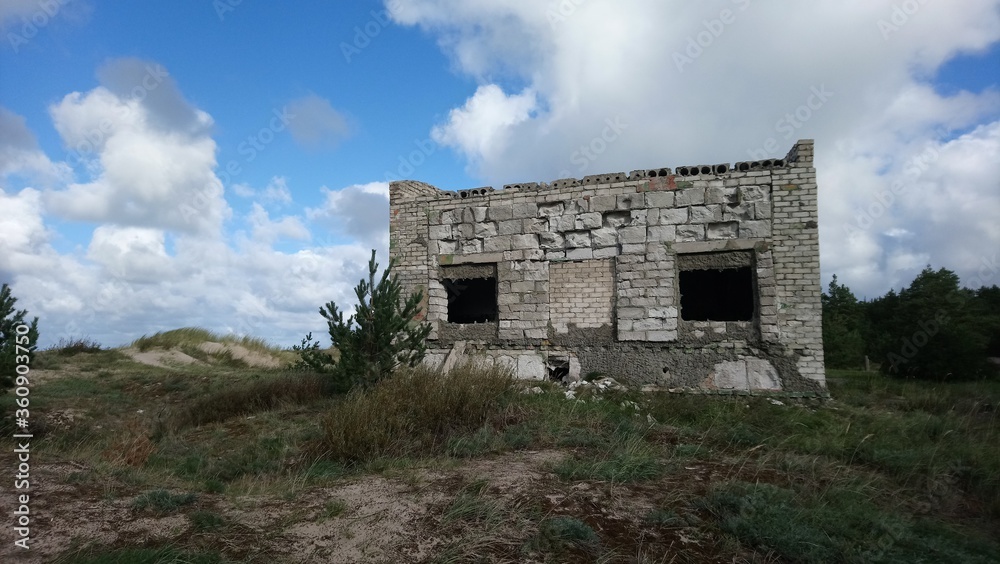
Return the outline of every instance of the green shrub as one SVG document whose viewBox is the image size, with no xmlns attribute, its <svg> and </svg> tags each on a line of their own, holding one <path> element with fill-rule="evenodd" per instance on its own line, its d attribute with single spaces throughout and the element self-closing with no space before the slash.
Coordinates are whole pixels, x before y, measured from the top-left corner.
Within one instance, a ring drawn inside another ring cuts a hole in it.
<svg viewBox="0 0 1000 564">
<path fill-rule="evenodd" d="M 529 542 L 529 548 L 547 552 L 559 552 L 573 548 L 587 550 L 595 550 L 599 545 L 600 539 L 596 532 L 587 524 L 573 517 L 560 516 L 546 519 L 540 523 L 538 533 Z"/>
<path fill-rule="evenodd" d="M 473 433 L 493 418 L 498 417 L 518 388 L 509 371 L 501 368 L 479 368 L 465 364 L 445 374 L 422 367 L 406 369 L 368 389 L 359 389 L 352 392 L 323 419 L 323 441 L 318 447 L 325 456 L 348 463 L 369 462 L 380 458 L 426 454 L 444 451 L 453 437 Z"/>
<path fill-rule="evenodd" d="M 337 389 L 346 391 L 356 386 L 369 387 L 393 373 L 400 366 L 414 367 L 423 359 L 426 349 L 425 340 L 430 331 L 430 325 L 417 322 L 423 295 L 419 290 L 402 301 L 402 286 L 397 276 L 391 274 L 393 262 L 388 265 L 379 279 L 374 249 L 369 264 L 369 277 L 360 281 L 354 290 L 358 300 L 355 313 L 344 320 L 344 312 L 332 301 L 319 309 L 320 313 L 327 321 L 332 344 L 339 352 L 339 359 L 319 351 L 319 344 L 311 342 L 311 332 L 295 350 L 300 352 L 304 364 L 316 370 L 331 372 Z"/>
<path fill-rule="evenodd" d="M 8 284 L 4 283 L 0 289 L 0 393 L 14 386 L 16 370 L 18 365 L 30 364 L 34 358 L 38 340 L 37 317 L 29 323 L 25 321 L 27 310 L 18 310 L 14 308 L 17 298 L 13 297 Z M 18 327 L 23 325 L 27 327 L 26 331 L 18 333 Z"/>
</svg>

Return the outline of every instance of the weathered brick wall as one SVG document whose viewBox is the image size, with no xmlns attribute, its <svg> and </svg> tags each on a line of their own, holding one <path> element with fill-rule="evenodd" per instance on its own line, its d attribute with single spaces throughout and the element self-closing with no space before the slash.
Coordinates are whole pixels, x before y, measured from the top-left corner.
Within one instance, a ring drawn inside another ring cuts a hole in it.
<svg viewBox="0 0 1000 564">
<path fill-rule="evenodd" d="M 554 262 L 550 264 L 550 322 L 555 333 L 568 333 L 571 326 L 584 329 L 598 328 L 608 326 L 613 322 L 614 301 L 614 265 L 611 259 L 594 259 L 572 262 Z"/>
<path fill-rule="evenodd" d="M 606 371 L 637 382 L 672 387 L 735 389 L 754 388 L 824 392 L 820 313 L 815 169 L 812 165 L 812 141 L 799 141 L 785 160 L 635 171 L 559 180 L 549 184 L 523 184 L 449 192 L 410 180 L 391 184 L 391 251 L 406 289 L 427 288 L 427 321 L 432 324 L 430 361 L 440 361 L 457 341 L 464 342 L 467 350 L 512 366 L 524 377 L 544 377 L 546 368 L 569 359 L 575 371 Z M 730 268 L 732 263 L 753 273 L 753 318 L 734 321 L 689 321 L 681 313 L 679 271 Z M 448 324 L 449 293 L 442 281 L 445 266 L 495 264 L 497 320 L 488 324 Z"/>
</svg>

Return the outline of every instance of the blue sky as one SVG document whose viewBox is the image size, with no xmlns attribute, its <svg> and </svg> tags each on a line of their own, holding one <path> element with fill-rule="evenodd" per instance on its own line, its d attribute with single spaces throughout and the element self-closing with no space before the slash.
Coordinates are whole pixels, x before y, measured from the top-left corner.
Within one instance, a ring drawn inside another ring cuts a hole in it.
<svg viewBox="0 0 1000 564">
<path fill-rule="evenodd" d="M 405 176 L 452 189 L 665 166 L 738 161 L 758 155 L 782 156 L 797 138 L 816 138 L 824 285 L 834 273 L 861 296 L 873 297 L 908 283 L 925 264 L 956 270 L 968 286 L 999 283 L 1000 193 L 1000 0 L 878 2 L 825 0 L 792 6 L 740 0 L 693 3 L 655 0 L 528 0 L 263 3 L 231 0 L 169 1 L 9 0 L 0 9 L 0 277 L 13 285 L 21 305 L 41 317 L 43 346 L 64 338 L 89 337 L 114 346 L 155 331 L 191 325 L 257 335 L 287 346 L 309 331 L 325 332 L 316 308 L 331 299 L 346 304 L 372 247 L 386 255 L 388 179 Z M 581 150 L 610 126 L 617 139 L 597 154 Z"/>
</svg>

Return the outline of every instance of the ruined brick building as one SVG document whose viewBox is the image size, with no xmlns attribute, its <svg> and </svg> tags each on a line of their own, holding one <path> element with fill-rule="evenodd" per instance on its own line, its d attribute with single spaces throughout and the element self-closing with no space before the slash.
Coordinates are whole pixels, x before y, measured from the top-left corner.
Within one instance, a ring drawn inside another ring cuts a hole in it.
<svg viewBox="0 0 1000 564">
<path fill-rule="evenodd" d="M 773 391 L 825 395 L 821 323 L 816 181 L 812 140 L 800 140 L 783 159 L 603 174 L 544 183 L 527 183 L 450 192 L 416 181 L 393 182 L 390 187 L 390 253 L 406 292 L 424 290 L 426 321 L 431 324 L 427 362 L 442 363 L 467 355 L 510 366 L 523 378 L 574 378 L 600 372 L 639 385 L 698 391 Z"/>
</svg>

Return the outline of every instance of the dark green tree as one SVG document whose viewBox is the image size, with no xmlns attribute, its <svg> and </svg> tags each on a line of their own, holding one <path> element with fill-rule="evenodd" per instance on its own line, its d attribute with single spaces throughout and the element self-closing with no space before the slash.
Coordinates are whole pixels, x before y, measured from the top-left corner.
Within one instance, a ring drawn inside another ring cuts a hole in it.
<svg viewBox="0 0 1000 564">
<path fill-rule="evenodd" d="M 423 360 L 426 350 L 426 340 L 431 328 L 429 324 L 418 322 L 423 294 L 419 291 L 403 299 L 402 288 L 397 276 L 390 274 L 394 265 L 392 260 L 379 277 L 374 249 L 369 264 L 369 279 L 361 279 L 355 290 L 358 301 L 355 313 L 345 320 L 343 311 L 332 301 L 320 308 L 320 314 L 327 320 L 332 343 L 340 355 L 335 361 L 330 355 L 318 354 L 317 345 L 304 340 L 300 350 L 312 350 L 312 362 L 306 360 L 308 353 L 303 354 L 303 361 L 317 369 L 323 365 L 333 374 L 335 390 L 342 391 L 358 386 L 367 387 L 390 375 L 400 366 L 414 366 Z"/>
<path fill-rule="evenodd" d="M 910 285 L 899 292 L 894 312 L 884 311 L 879 314 L 890 316 L 879 321 L 888 337 L 883 341 L 881 353 L 883 371 L 895 376 L 939 380 L 978 378 L 987 374 L 986 351 L 988 340 L 975 316 L 974 292 L 960 287 L 958 275 L 944 268 L 935 271 L 928 266 L 913 281 Z"/>
<path fill-rule="evenodd" d="M 855 368 L 862 365 L 865 352 L 865 342 L 863 337 L 864 319 L 862 306 L 848 287 L 839 283 L 835 274 L 829 284 L 828 293 L 821 294 L 823 339 L 825 362 L 830 368 Z"/>
<path fill-rule="evenodd" d="M 14 309 L 18 298 L 13 297 L 8 284 L 4 283 L 0 289 L 0 392 L 4 391 L 14 385 L 17 365 L 24 363 L 17 357 L 27 355 L 29 367 L 33 359 L 38 340 L 37 317 L 29 323 L 24 320 L 28 311 Z M 17 327 L 21 325 L 27 325 L 29 330 L 25 333 L 17 333 Z"/>
</svg>

